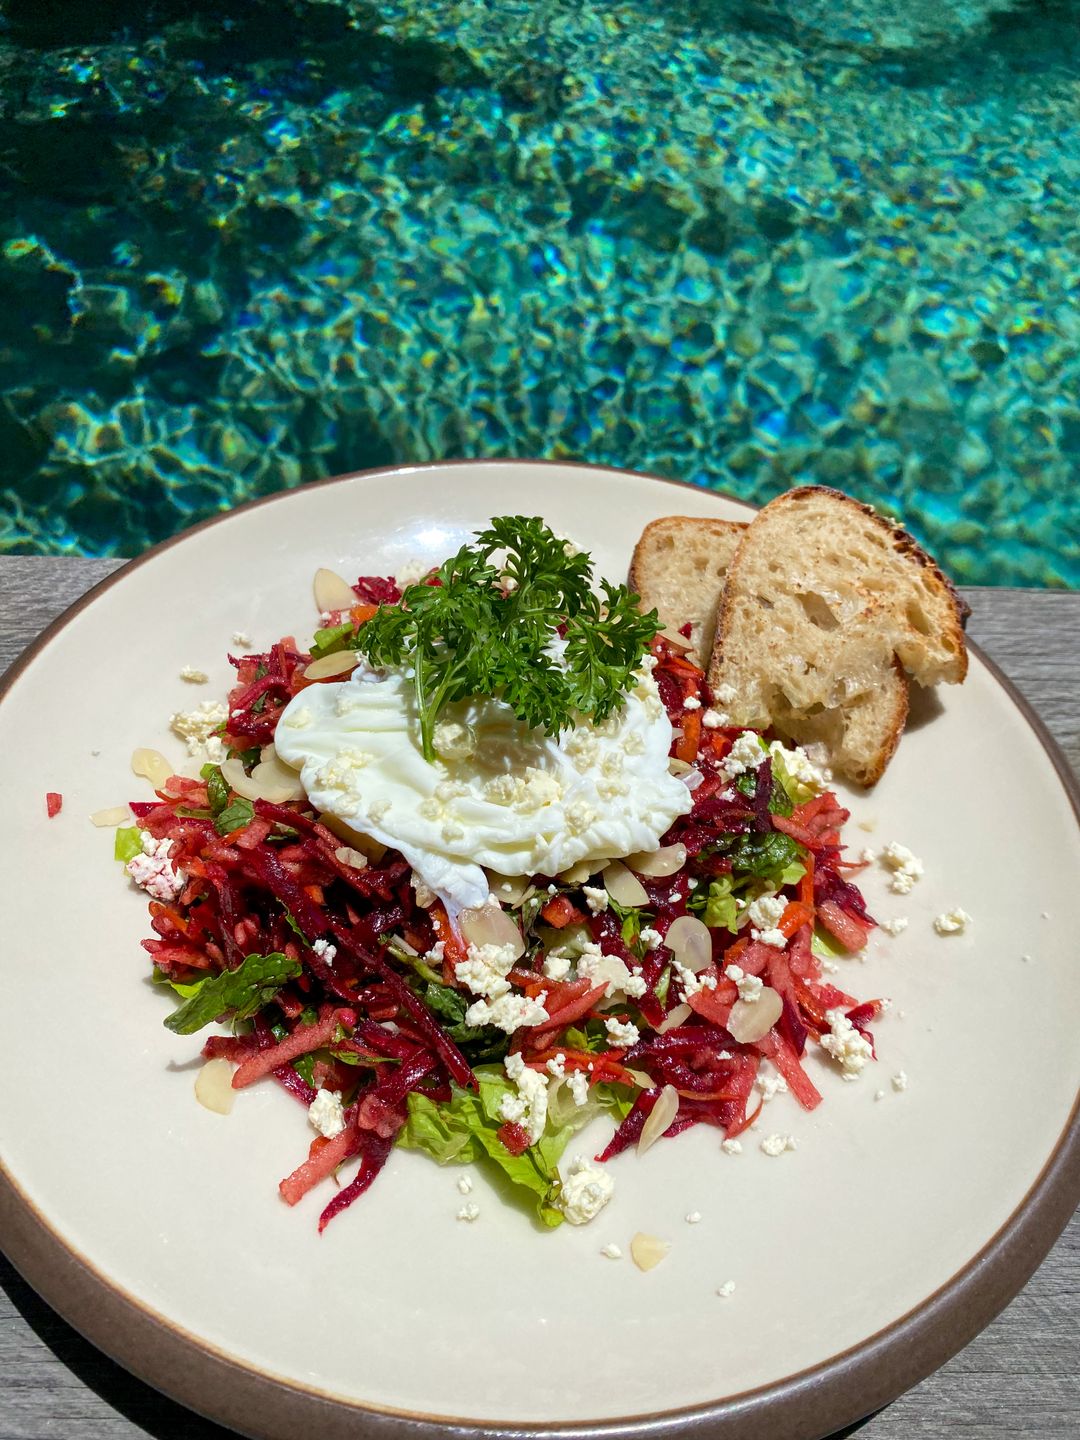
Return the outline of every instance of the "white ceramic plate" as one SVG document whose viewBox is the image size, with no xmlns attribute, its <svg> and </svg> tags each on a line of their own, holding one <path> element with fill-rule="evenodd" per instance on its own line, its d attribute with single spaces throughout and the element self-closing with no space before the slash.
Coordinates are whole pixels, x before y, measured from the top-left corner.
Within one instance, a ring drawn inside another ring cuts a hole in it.
<svg viewBox="0 0 1080 1440">
<path fill-rule="evenodd" d="M 260 644 L 315 628 L 310 579 L 320 564 L 347 573 L 392 573 L 413 557 L 440 560 L 494 513 L 536 513 L 592 550 L 600 572 L 621 579 L 642 525 L 667 512 L 748 519 L 746 507 L 707 492 L 587 467 L 494 462 L 360 476 L 276 497 L 193 531 L 127 568 L 56 625 L 14 675 L 0 708 L 3 807 L 8 829 L 0 1023 L 0 1224 L 13 1258 L 53 1304 L 128 1366 L 197 1408 L 254 1434 L 350 1433 L 361 1410 L 375 1429 L 400 1431 L 396 1416 L 479 1425 L 651 1428 L 657 1418 L 713 1433 L 806 1435 L 855 1419 L 942 1361 L 1008 1300 L 1048 1248 L 1076 1199 L 1076 1107 L 1080 840 L 1071 796 L 1029 714 L 978 656 L 965 685 L 924 706 L 875 792 L 849 795 L 854 845 L 902 841 L 924 860 L 926 876 L 905 899 L 889 894 L 883 873 L 864 883 L 872 913 L 909 918 L 903 936 L 874 938 L 865 961 L 842 961 L 846 989 L 894 1001 L 876 1031 L 880 1062 L 855 1085 L 811 1061 L 826 1102 L 810 1117 L 784 1095 L 771 1101 L 740 1157 L 725 1156 L 706 1127 L 613 1163 L 617 1197 L 594 1225 L 541 1233 L 477 1179 L 478 1223 L 459 1224 L 456 1175 L 413 1153 L 396 1154 L 368 1197 L 317 1237 L 318 1192 L 290 1211 L 275 1185 L 307 1150 L 304 1111 L 269 1084 L 244 1093 L 227 1119 L 198 1107 L 191 1092 L 199 1040 L 172 1036 L 161 1024 L 168 1003 L 147 982 L 145 905 L 111 860 L 112 832 L 91 826 L 90 812 L 142 795 L 127 766 L 133 747 L 149 744 L 181 760 L 168 715 L 225 691 L 232 632 L 245 629 Z M 642 1230 L 671 1240 L 670 1257 L 648 1275 L 599 1251 Z M 931 921 L 956 904 L 975 917 L 967 934 L 941 939 Z M 771 1160 L 757 1146 L 773 1130 L 795 1134 L 799 1150 Z M 44 791 L 63 792 L 63 814 L 46 821 Z M 210 672 L 203 688 L 179 679 L 184 664 Z"/>
</svg>

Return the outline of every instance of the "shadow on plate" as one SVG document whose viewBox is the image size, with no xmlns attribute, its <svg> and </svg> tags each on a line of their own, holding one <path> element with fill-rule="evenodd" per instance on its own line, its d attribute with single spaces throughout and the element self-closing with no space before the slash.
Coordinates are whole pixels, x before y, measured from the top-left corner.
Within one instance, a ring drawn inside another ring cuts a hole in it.
<svg viewBox="0 0 1080 1440">
<path fill-rule="evenodd" d="M 133 1376 L 82 1337 L 53 1311 L 25 1282 L 4 1257 L 0 1255 L 0 1289 L 7 1294 L 14 1309 L 59 1362 L 113 1410 L 124 1417 L 140 1433 L 158 1440 L 234 1440 L 235 1433 L 199 1416 Z M 874 1416 L 870 1416 L 832 1435 L 828 1440 L 843 1440 L 856 1434 Z M 53 1401 L 48 1399 L 42 1413 L 54 1413 Z M 0 1394 L 8 1377 L 0 1375 Z M 30 1354 L 25 1354 L 24 1363 L 33 1361 Z"/>
<path fill-rule="evenodd" d="M 944 713 L 944 708 L 936 690 L 924 688 L 916 683 L 910 685 L 909 712 L 905 728 L 909 732 L 917 730 L 930 723 Z"/>
</svg>

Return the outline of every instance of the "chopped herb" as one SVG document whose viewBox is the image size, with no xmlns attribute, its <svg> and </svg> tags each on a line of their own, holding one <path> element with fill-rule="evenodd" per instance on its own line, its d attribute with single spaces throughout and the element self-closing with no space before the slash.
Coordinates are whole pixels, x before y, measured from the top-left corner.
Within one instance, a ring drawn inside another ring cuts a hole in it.
<svg viewBox="0 0 1080 1440">
<path fill-rule="evenodd" d="M 231 801 L 215 817 L 215 827 L 220 835 L 226 835 L 247 825 L 254 817 L 254 807 L 250 800 L 234 795 Z"/>
<path fill-rule="evenodd" d="M 632 591 L 601 580 L 601 596 L 592 589 L 592 564 L 586 553 L 568 554 L 566 545 L 539 518 L 501 517 L 478 534 L 478 544 L 464 547 L 435 572 L 439 583 L 409 585 L 399 606 L 382 606 L 357 635 L 357 646 L 374 665 L 412 665 L 424 756 L 434 761 L 434 726 L 444 705 L 477 697 L 500 696 L 524 724 L 556 734 L 581 714 L 598 723 L 619 708 L 659 623 L 655 610 L 644 616 Z M 564 662 L 560 664 L 551 651 L 562 627 Z M 503 577 L 514 583 L 507 594 Z"/>
<path fill-rule="evenodd" d="M 251 954 L 234 970 L 211 976 L 199 982 L 190 998 L 164 1021 L 166 1027 L 178 1034 L 192 1034 L 230 1011 L 237 1020 L 253 1015 L 272 999 L 286 982 L 301 973 L 301 965 L 278 951 L 265 956 Z"/>
</svg>

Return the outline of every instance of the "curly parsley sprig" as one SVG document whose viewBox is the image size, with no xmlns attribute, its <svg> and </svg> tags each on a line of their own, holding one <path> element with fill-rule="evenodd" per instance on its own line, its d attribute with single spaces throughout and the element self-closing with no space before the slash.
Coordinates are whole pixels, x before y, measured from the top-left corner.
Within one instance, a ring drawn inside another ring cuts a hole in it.
<svg viewBox="0 0 1080 1440">
<path fill-rule="evenodd" d="M 451 703 L 492 696 L 500 697 L 526 725 L 555 734 L 583 716 L 598 724 L 621 706 L 643 656 L 660 625 L 655 610 L 642 615 L 637 596 L 626 588 L 601 581 L 601 595 L 592 589 L 592 562 L 587 554 L 574 552 L 537 517 L 499 517 L 434 572 L 439 584 L 421 583 L 407 587 L 400 606 L 383 606 L 361 628 L 354 643 L 374 666 L 413 666 L 424 757 L 435 760 L 434 729 L 441 711 Z M 565 644 L 562 664 L 557 657 L 560 627 Z"/>
</svg>

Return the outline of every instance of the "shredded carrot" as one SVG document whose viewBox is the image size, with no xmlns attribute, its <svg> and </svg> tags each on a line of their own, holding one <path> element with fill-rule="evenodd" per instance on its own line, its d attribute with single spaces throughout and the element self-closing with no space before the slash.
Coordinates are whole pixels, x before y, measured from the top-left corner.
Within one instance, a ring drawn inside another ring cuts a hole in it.
<svg viewBox="0 0 1080 1440">
<path fill-rule="evenodd" d="M 699 711 L 684 712 L 682 720 L 683 734 L 676 745 L 676 757 L 691 765 L 697 757 L 700 741 L 702 726 L 701 715 Z"/>
</svg>

